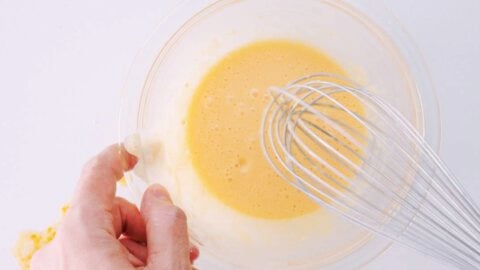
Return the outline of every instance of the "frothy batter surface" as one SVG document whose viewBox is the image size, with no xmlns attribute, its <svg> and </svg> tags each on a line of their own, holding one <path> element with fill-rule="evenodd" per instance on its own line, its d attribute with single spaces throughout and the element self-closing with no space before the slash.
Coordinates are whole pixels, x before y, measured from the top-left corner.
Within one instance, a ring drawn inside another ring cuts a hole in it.
<svg viewBox="0 0 480 270">
<path fill-rule="evenodd" d="M 186 136 L 193 166 L 198 176 L 209 192 L 224 204 L 240 212 L 257 218 L 274 219 L 288 219 L 298 217 L 317 210 L 318 206 L 306 196 L 292 187 L 275 173 L 264 157 L 261 149 L 259 132 L 263 112 L 270 99 L 267 89 L 272 85 L 282 86 L 295 79 L 313 73 L 324 72 L 345 75 L 341 67 L 326 55 L 315 49 L 299 43 L 285 40 L 271 40 L 251 44 L 232 52 L 211 68 L 197 88 L 192 99 L 186 120 Z"/>
</svg>

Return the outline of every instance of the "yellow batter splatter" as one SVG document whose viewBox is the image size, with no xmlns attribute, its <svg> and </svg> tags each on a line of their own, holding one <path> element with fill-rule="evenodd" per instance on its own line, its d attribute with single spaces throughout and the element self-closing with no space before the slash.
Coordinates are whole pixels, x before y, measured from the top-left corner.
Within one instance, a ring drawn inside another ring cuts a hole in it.
<svg viewBox="0 0 480 270">
<path fill-rule="evenodd" d="M 44 246 L 49 243 L 53 240 L 55 236 L 57 231 L 58 223 L 48 227 L 44 231 L 38 232 L 25 232 L 20 235 L 17 243 L 14 249 L 14 254 L 22 270 L 30 270 L 30 262 L 34 254 Z M 65 215 L 69 208 L 69 205 L 64 205 L 61 209 L 62 217 Z"/>
</svg>

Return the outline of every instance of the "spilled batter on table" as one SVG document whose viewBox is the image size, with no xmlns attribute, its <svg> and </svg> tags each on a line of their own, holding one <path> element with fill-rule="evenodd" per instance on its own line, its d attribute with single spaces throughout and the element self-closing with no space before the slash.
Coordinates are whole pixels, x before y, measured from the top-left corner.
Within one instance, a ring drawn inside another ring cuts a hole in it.
<svg viewBox="0 0 480 270">
<path fill-rule="evenodd" d="M 318 50 L 301 43 L 285 40 L 269 40 L 249 44 L 228 54 L 209 70 L 195 91 L 186 118 L 186 131 L 187 143 L 193 167 L 202 183 L 211 194 L 224 204 L 244 214 L 258 218 L 269 219 L 290 219 L 310 213 L 319 209 L 318 205 L 302 193 L 291 186 L 274 172 L 264 157 L 260 143 L 260 128 L 263 112 L 271 97 L 268 88 L 275 85 L 282 86 L 300 77 L 314 73 L 323 72 L 347 76 L 341 67 L 330 57 Z M 360 114 L 363 114 L 363 105 L 353 97 L 345 94 L 337 98 L 345 105 Z M 331 157 L 325 156 L 336 167 L 343 170 Z"/>
</svg>

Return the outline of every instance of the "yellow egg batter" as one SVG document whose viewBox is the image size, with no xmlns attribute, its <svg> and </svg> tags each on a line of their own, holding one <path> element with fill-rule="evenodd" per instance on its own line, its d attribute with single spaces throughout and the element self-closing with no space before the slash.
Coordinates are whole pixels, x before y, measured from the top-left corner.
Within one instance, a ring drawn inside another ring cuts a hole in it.
<svg viewBox="0 0 480 270">
<path fill-rule="evenodd" d="M 198 176 L 208 191 L 223 203 L 240 212 L 254 217 L 268 219 L 290 219 L 310 213 L 318 209 L 317 205 L 302 193 L 291 186 L 274 172 L 264 157 L 260 143 L 260 124 L 265 107 L 271 98 L 267 90 L 271 86 L 282 86 L 300 77 L 314 73 L 325 72 L 346 76 L 341 67 L 332 59 L 320 51 L 303 44 L 286 40 L 268 40 L 254 43 L 233 51 L 212 67 L 200 83 L 193 96 L 186 119 L 186 136 L 193 166 Z M 351 96 L 346 95 L 341 97 L 342 103 L 359 111 L 363 110 L 361 104 Z"/>
</svg>

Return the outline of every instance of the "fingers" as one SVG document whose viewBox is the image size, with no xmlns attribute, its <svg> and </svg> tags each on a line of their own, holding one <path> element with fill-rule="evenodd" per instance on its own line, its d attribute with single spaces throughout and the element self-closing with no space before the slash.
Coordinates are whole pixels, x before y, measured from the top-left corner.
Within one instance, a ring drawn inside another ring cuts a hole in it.
<svg viewBox="0 0 480 270">
<path fill-rule="evenodd" d="M 133 204 L 122 198 L 118 197 L 114 199 L 113 222 L 115 235 L 116 239 L 122 235 L 131 239 L 135 241 L 144 243 L 147 241 L 146 236 L 145 223 L 136 205 Z"/>
<path fill-rule="evenodd" d="M 143 262 L 143 265 L 146 265 L 148 254 L 147 247 L 131 239 L 127 238 L 123 238 L 119 240 L 125 248 L 134 256 Z"/>
<path fill-rule="evenodd" d="M 136 267 L 145 266 L 145 262 L 144 262 L 132 254 L 128 251 L 126 251 L 126 256 L 129 263 L 131 263 L 132 266 Z"/>
<path fill-rule="evenodd" d="M 143 244 L 133 240 L 129 238 L 120 238 L 119 240 L 126 249 L 134 256 L 143 262 L 143 265 L 146 265 L 147 262 L 148 254 L 147 246 Z M 193 264 L 193 262 L 197 259 L 199 255 L 199 251 L 197 247 L 193 245 L 190 245 L 189 251 L 189 255 L 190 263 Z"/>
<path fill-rule="evenodd" d="M 127 153 L 123 146 L 119 145 L 111 145 L 87 163 L 83 170 L 75 192 L 72 204 L 84 204 L 93 205 L 96 207 L 112 207 L 116 187 L 115 183 L 123 176 L 123 172 L 132 169 L 137 161 L 136 157 Z"/>
<path fill-rule="evenodd" d="M 167 192 L 164 188 L 159 185 L 153 185 L 148 188 L 143 197 L 141 208 L 141 213 L 146 223 L 148 254 L 148 267 L 152 269 L 176 269 L 180 270 L 187 269 L 191 269 L 190 259 L 189 242 L 187 228 L 186 217 L 182 210 L 173 205 Z"/>
</svg>

